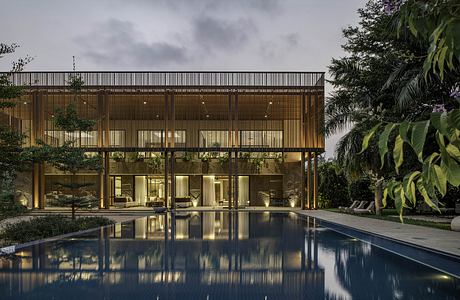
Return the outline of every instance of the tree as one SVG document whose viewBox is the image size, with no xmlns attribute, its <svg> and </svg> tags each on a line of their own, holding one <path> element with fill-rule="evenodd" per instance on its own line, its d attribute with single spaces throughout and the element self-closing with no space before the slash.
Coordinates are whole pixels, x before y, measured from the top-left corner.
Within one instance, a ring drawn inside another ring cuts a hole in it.
<svg viewBox="0 0 460 300">
<path fill-rule="evenodd" d="M 24 135 L 16 131 L 7 125 L 1 124 L 0 129 L 0 185 L 1 189 L 0 194 L 0 210 L 1 214 L 5 215 L 16 214 L 25 210 L 17 201 L 16 196 L 16 191 L 14 183 L 18 172 L 24 169 L 26 162 L 24 152 L 22 147 L 23 143 Z M 10 100 L 21 96 L 23 91 L 22 87 L 13 85 L 9 78 L 10 72 L 0 74 L 0 110 L 14 107 L 15 103 Z M 14 44 L 8 45 L 0 42 L 0 59 L 6 55 L 14 52 L 18 45 Z M 11 72 L 20 72 L 27 63 L 31 61 L 30 57 L 20 59 L 12 64 L 12 68 Z"/>
<path fill-rule="evenodd" d="M 71 195 L 61 195 L 57 200 L 62 206 L 70 206 L 72 210 L 72 219 L 75 219 L 75 213 L 77 208 L 88 208 L 97 206 L 97 198 L 91 199 L 80 194 L 81 190 L 86 187 L 94 184 L 92 183 L 81 183 L 77 182 L 77 173 L 84 170 L 99 171 L 103 168 L 101 158 L 98 154 L 92 156 L 85 153 L 85 150 L 76 146 L 76 140 L 71 140 L 66 142 L 61 146 L 54 147 L 39 140 L 39 146 L 33 149 L 33 156 L 36 161 L 46 161 L 57 169 L 67 174 L 70 174 L 71 182 L 67 183 L 62 182 L 57 184 L 71 191 Z M 93 120 L 87 120 L 79 117 L 76 108 L 75 104 L 79 99 L 81 89 L 84 83 L 80 77 L 76 76 L 70 78 L 69 85 L 73 95 L 73 101 L 63 109 L 56 109 L 55 114 L 54 123 L 57 128 L 71 134 L 78 132 L 83 132 L 91 130 L 95 123 Z"/>
<path fill-rule="evenodd" d="M 343 47 L 349 53 L 347 57 L 333 60 L 330 69 L 332 77 L 331 83 L 337 89 L 329 98 L 326 107 L 326 133 L 330 134 L 351 126 L 351 129 L 340 141 L 337 148 L 337 158 L 351 178 L 359 178 L 359 172 L 372 179 L 375 190 L 376 213 L 380 212 L 380 201 L 383 197 L 383 189 L 385 180 L 398 175 L 389 156 L 393 155 L 393 149 L 388 150 L 388 156 L 379 154 L 379 149 L 386 148 L 383 144 L 371 139 L 367 141 L 369 151 L 362 152 L 361 149 L 367 132 L 374 128 L 377 135 L 387 136 L 391 139 L 395 137 L 395 131 L 378 125 L 403 121 L 414 122 L 427 119 L 434 107 L 441 106 L 448 109 L 454 108 L 459 104 L 449 96 L 453 85 L 458 79 L 457 73 L 444 74 L 443 78 L 433 73 L 424 74 L 424 67 L 431 41 L 413 35 L 409 26 L 399 26 L 393 14 L 388 14 L 388 8 L 382 5 L 381 1 L 370 0 L 364 9 L 359 10 L 361 20 L 359 26 L 346 28 L 343 33 L 347 41 Z M 405 162 L 400 167 L 403 173 L 417 169 L 417 156 L 405 149 Z M 384 1 L 390 3 L 390 9 L 401 6 L 399 1 Z M 428 138 L 434 142 L 434 136 Z"/>
<path fill-rule="evenodd" d="M 386 11 L 392 14 L 398 25 L 397 34 L 408 28 L 413 38 L 419 39 L 421 43 L 429 41 L 429 46 L 425 49 L 423 57 L 423 66 L 419 67 L 419 74 L 424 73 L 424 83 L 429 86 L 435 82 L 438 88 L 437 95 L 441 100 L 432 110 L 426 119 L 415 121 L 405 120 L 401 122 L 389 122 L 381 121 L 368 132 L 362 142 L 362 152 L 368 152 L 369 143 L 376 134 L 378 136 L 379 152 L 383 164 L 384 158 L 391 156 L 387 148 L 390 141 L 393 145 L 392 155 L 396 176 L 391 176 L 385 188 L 383 200 L 388 196 L 393 199 L 402 219 L 402 214 L 405 207 L 415 206 L 418 197 L 422 197 L 425 203 L 439 211 L 439 199 L 446 195 L 449 184 L 457 188 L 460 184 L 460 108 L 460 93 L 459 89 L 460 70 L 460 7 L 456 1 L 434 1 L 428 4 L 424 1 L 411 0 L 406 2 L 398 1 L 391 1 L 391 6 L 387 4 Z M 411 170 L 401 170 L 401 167 L 409 155 L 417 156 L 418 162 Z M 412 151 L 408 152 L 403 149 L 407 144 Z M 383 132 L 377 131 L 384 126 Z M 396 132 L 393 137 L 389 134 Z"/>
</svg>

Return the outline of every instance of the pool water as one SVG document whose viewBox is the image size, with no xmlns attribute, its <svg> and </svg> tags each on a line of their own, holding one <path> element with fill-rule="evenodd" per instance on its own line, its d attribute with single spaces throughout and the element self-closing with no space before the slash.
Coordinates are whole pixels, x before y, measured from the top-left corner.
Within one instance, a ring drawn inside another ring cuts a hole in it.
<svg viewBox="0 0 460 300">
<path fill-rule="evenodd" d="M 17 250 L 15 256 L 0 258 L 0 299 L 152 299 L 201 299 L 205 300 L 246 299 L 270 300 L 277 299 L 460 299 L 460 280 L 372 245 L 320 226 L 314 219 L 305 219 L 293 213 L 245 212 L 232 213 L 224 212 L 193 212 L 173 215 L 155 215 L 50 242 L 39 243 Z"/>
</svg>

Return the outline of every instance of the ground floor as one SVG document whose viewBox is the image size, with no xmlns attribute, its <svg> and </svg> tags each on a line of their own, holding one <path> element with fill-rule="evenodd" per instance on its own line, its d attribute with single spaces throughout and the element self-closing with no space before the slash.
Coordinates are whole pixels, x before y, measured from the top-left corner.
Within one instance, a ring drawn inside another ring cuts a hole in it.
<svg viewBox="0 0 460 300">
<path fill-rule="evenodd" d="M 317 173 L 318 153 L 310 152 L 202 152 L 165 151 L 161 152 L 100 152 L 104 166 L 102 173 L 83 172 L 73 175 L 62 173 L 45 164 L 38 164 L 34 166 L 30 198 L 26 204 L 32 208 L 58 207 L 62 205 L 61 199 L 75 195 L 75 191 L 65 187 L 71 184 L 79 184 L 78 196 L 96 203 L 99 208 L 161 207 L 172 208 L 214 207 L 231 208 L 258 207 L 285 207 L 316 208 L 318 179 Z"/>
</svg>

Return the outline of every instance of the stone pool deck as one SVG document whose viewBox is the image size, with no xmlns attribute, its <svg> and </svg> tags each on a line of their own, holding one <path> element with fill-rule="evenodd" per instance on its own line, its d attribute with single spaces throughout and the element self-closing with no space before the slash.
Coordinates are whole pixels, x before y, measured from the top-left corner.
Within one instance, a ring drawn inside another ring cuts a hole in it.
<svg viewBox="0 0 460 300">
<path fill-rule="evenodd" d="M 439 229 L 409 224 L 403 224 L 396 222 L 382 220 L 362 217 L 339 213 L 321 210 L 309 211 L 296 211 L 301 215 L 313 217 L 323 220 L 350 227 L 363 231 L 401 241 L 413 244 L 419 246 L 443 252 L 457 256 L 460 256 L 460 232 Z"/>
</svg>

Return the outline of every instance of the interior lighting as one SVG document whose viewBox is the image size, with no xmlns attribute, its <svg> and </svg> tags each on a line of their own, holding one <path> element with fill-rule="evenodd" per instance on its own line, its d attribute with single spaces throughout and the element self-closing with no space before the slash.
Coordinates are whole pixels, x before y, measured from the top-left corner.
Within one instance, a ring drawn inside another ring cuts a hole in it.
<svg viewBox="0 0 460 300">
<path fill-rule="evenodd" d="M 144 105 L 148 103 L 146 102 L 145 100 L 143 103 Z"/>
</svg>

